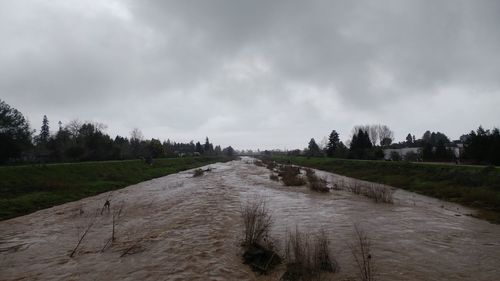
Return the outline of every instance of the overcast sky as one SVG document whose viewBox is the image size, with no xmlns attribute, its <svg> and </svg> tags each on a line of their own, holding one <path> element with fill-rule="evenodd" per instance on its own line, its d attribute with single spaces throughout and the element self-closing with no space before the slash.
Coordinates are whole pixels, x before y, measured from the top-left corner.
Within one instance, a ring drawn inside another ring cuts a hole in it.
<svg viewBox="0 0 500 281">
<path fill-rule="evenodd" d="M 0 98 L 19 110 L 29 119 L 33 128 L 39 129 L 44 113 L 48 116 L 52 130 L 56 130 L 58 121 L 65 123 L 75 118 L 105 123 L 109 134 L 127 136 L 134 127 L 140 128 L 145 136 L 179 141 L 202 140 L 207 136 L 216 143 L 241 149 L 304 148 L 312 136 L 319 142 L 335 128 L 346 141 L 354 125 L 380 123 L 393 128 L 397 142 L 404 139 L 409 132 L 419 137 L 427 130 L 443 132 L 454 139 L 480 125 L 489 128 L 500 125 L 500 1 L 477 0 L 419 1 L 294 1 L 182 0 L 176 1 L 2 0 L 0 4 Z"/>
</svg>

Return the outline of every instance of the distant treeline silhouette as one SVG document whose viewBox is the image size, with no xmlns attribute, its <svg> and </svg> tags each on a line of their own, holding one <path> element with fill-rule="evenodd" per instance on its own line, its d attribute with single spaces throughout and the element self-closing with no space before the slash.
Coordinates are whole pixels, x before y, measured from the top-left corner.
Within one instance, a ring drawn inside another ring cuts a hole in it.
<svg viewBox="0 0 500 281">
<path fill-rule="evenodd" d="M 271 151 L 264 151 L 264 154 L 285 154 L 293 156 L 301 155 L 311 157 L 330 157 L 350 159 L 380 160 L 386 159 L 384 150 L 389 149 L 416 148 L 416 152 L 406 152 L 403 159 L 401 155 L 397 153 L 391 154 L 390 160 L 453 162 L 463 162 L 473 164 L 500 165 L 500 129 L 485 130 L 480 126 L 477 130 L 461 136 L 459 140 L 451 141 L 444 133 L 427 131 L 418 140 L 413 134 L 408 134 L 405 141 L 394 143 L 393 132 L 385 125 L 366 125 L 364 126 L 354 126 L 350 140 L 345 144 L 339 139 L 339 135 L 334 129 L 330 134 L 327 142 L 322 145 L 318 145 L 314 138 L 310 140 L 306 149 L 302 150 L 298 149 L 286 152 L 277 150 Z"/>
<path fill-rule="evenodd" d="M 43 117 L 41 129 L 39 133 L 31 129 L 29 123 L 19 111 L 11 107 L 0 99 L 0 163 L 61 162 L 95 161 L 106 160 L 120 160 L 140 158 L 150 162 L 152 158 L 209 155 L 233 155 L 234 149 L 230 146 L 223 149 L 218 145 L 214 146 L 206 137 L 204 144 L 192 141 L 188 143 L 176 142 L 168 140 L 163 142 L 158 139 L 153 138 L 149 140 L 144 139 L 139 129 L 133 129 L 130 138 L 119 136 L 112 138 L 104 132 L 105 126 L 99 123 L 85 122 L 74 120 L 65 125 L 60 122 L 56 132 L 51 134 L 47 116 Z"/>
</svg>

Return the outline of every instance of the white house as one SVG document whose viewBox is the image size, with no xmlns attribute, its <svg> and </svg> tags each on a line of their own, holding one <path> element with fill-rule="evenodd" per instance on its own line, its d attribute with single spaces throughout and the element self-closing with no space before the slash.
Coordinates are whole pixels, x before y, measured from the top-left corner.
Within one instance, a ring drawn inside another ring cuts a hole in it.
<svg viewBox="0 0 500 281">
<path fill-rule="evenodd" d="M 412 152 L 420 156 L 421 159 L 422 148 L 420 147 L 410 147 L 412 148 L 408 148 L 390 149 L 385 149 L 383 150 L 384 154 L 384 160 L 391 160 L 391 153 L 395 152 L 399 154 L 402 159 L 404 159 L 407 153 Z"/>
</svg>

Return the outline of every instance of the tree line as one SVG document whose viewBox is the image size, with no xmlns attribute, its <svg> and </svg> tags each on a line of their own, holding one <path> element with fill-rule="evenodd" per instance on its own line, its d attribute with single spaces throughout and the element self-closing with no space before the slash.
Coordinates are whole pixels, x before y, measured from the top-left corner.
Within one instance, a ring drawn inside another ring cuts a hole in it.
<svg viewBox="0 0 500 281">
<path fill-rule="evenodd" d="M 65 125 L 59 122 L 56 133 L 51 133 L 48 117 L 43 115 L 42 125 L 38 134 L 30 128 L 30 124 L 20 112 L 0 99 L 0 163 L 37 162 L 68 162 L 135 159 L 141 158 L 146 160 L 163 157 L 193 156 L 204 155 L 234 155 L 234 149 L 230 146 L 223 149 L 218 145 L 212 144 L 207 137 L 204 143 L 191 141 L 188 143 L 176 142 L 168 140 L 162 142 L 158 139 L 145 139 L 139 129 L 134 129 L 131 133 L 129 138 L 120 136 L 112 138 L 103 131 L 107 127 L 100 123 L 72 121 Z"/>
<path fill-rule="evenodd" d="M 302 155 L 319 157 L 323 156 L 340 158 L 355 159 L 377 160 L 384 159 L 384 149 L 414 148 L 418 148 L 419 153 L 409 152 L 405 155 L 405 159 L 401 159 L 401 156 L 397 153 L 391 156 L 392 160 L 425 161 L 437 161 L 441 162 L 452 161 L 458 161 L 475 164 L 500 165 L 500 132 L 498 128 L 494 128 L 491 130 L 485 130 L 480 126 L 477 130 L 461 136 L 459 140 L 451 141 L 450 138 L 441 132 L 432 132 L 428 130 L 418 140 L 415 135 L 409 134 L 406 136 L 405 141 L 394 143 L 394 133 L 387 125 L 365 125 L 363 126 L 355 126 L 352 131 L 350 140 L 345 144 L 341 141 L 337 132 L 333 130 L 328 137 L 328 141 L 324 147 L 320 147 L 313 137 L 309 142 L 307 148 L 302 151 L 298 150 L 289 151 L 288 155 Z"/>
</svg>

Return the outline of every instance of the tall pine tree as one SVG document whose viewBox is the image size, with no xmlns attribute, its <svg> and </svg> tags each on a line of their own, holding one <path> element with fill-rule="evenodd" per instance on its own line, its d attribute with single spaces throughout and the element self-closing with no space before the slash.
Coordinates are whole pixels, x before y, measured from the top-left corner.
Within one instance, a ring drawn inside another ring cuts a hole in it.
<svg viewBox="0 0 500 281">
<path fill-rule="evenodd" d="M 44 115 L 43 118 L 41 129 L 38 139 L 39 144 L 46 145 L 50 137 L 49 124 L 49 123 L 48 119 L 46 115 Z"/>
<path fill-rule="evenodd" d="M 329 136 L 329 141 L 326 148 L 327 154 L 330 157 L 332 157 L 336 151 L 339 145 L 339 136 L 338 134 L 334 129 Z"/>
</svg>

